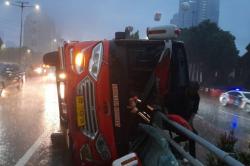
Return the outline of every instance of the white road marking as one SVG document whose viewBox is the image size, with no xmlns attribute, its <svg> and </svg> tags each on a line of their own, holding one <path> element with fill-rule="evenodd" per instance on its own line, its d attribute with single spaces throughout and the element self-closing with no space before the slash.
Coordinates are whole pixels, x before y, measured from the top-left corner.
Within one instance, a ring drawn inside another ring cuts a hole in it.
<svg viewBox="0 0 250 166">
<path fill-rule="evenodd" d="M 24 166 L 29 160 L 39 147 L 41 145 L 42 141 L 47 134 L 47 132 L 44 132 L 36 141 L 26 152 L 18 161 L 15 165 L 16 166 Z"/>
</svg>

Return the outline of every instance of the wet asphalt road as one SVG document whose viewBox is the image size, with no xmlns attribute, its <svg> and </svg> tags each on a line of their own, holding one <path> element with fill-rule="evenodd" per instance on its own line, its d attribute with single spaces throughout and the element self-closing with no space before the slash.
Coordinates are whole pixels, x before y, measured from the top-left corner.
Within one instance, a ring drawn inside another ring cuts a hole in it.
<svg viewBox="0 0 250 166">
<path fill-rule="evenodd" d="M 34 78 L 27 81 L 22 91 L 12 90 L 5 94 L 5 97 L 0 98 L 0 166 L 19 166 L 23 165 L 34 166 L 44 165 L 60 166 L 71 165 L 67 159 L 68 155 L 63 148 L 58 147 L 56 148 L 51 146 L 50 133 L 60 130 L 60 126 L 59 122 L 56 89 L 55 83 L 45 81 L 40 78 Z M 241 140 L 243 147 L 248 140 L 250 140 L 250 114 L 233 107 L 221 107 L 217 98 L 202 96 L 198 114 L 195 119 L 194 124 L 200 135 L 206 137 L 208 141 L 216 142 L 215 138 L 218 137 L 219 133 L 230 130 L 233 122 L 235 128 L 235 135 Z"/>
<path fill-rule="evenodd" d="M 243 109 L 238 108 L 234 106 L 227 106 L 225 107 L 220 105 L 218 97 L 210 97 L 203 95 L 202 94 L 199 110 L 195 120 L 197 128 L 200 128 L 201 132 L 205 134 L 204 136 L 208 138 L 210 141 L 215 142 L 216 137 L 212 137 L 213 132 L 224 133 L 234 129 L 234 133 L 237 138 L 239 143 L 238 144 L 243 146 L 238 147 L 240 148 L 244 148 L 249 143 L 250 139 L 250 112 L 247 112 Z M 199 127 L 203 126 L 203 128 Z"/>
<path fill-rule="evenodd" d="M 58 117 L 58 111 L 56 93 L 56 88 L 54 82 L 46 82 L 40 78 L 34 78 L 27 81 L 25 85 L 21 91 L 16 90 L 15 88 L 7 89 L 4 94 L 4 97 L 0 98 L 0 165 L 8 166 L 17 165 L 23 165 L 29 161 L 35 153 L 40 147 L 42 145 L 49 147 L 51 141 L 47 141 L 47 145 L 43 145 L 49 137 L 52 132 L 59 130 L 60 127 Z M 38 165 L 39 162 L 34 165 Z"/>
<path fill-rule="evenodd" d="M 197 131 L 199 135 L 215 145 L 217 145 L 220 139 L 220 137 L 226 133 L 228 133 L 233 129 L 235 137 L 238 141 L 236 142 L 235 147 L 238 151 L 249 151 L 248 146 L 250 142 L 250 113 L 245 112 L 245 111 L 235 107 L 231 106 L 227 106 L 225 107 L 220 105 L 218 97 L 210 97 L 206 95 L 201 95 L 200 105 L 198 113 L 194 120 L 194 127 Z M 211 153 L 198 144 L 196 147 L 197 158 L 202 161 L 202 163 L 206 164 L 207 154 Z"/>
</svg>

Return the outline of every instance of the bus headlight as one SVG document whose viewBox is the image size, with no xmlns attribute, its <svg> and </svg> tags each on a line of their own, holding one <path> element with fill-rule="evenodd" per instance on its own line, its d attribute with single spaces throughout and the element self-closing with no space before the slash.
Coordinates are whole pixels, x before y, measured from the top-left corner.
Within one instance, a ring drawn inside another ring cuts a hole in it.
<svg viewBox="0 0 250 166">
<path fill-rule="evenodd" d="M 59 90 L 60 98 L 63 99 L 64 99 L 65 95 L 65 83 L 64 82 L 60 82 L 59 85 Z"/>
<path fill-rule="evenodd" d="M 83 68 L 85 65 L 85 60 L 83 51 L 81 52 L 77 54 L 76 53 L 75 60 L 75 69 L 78 74 L 82 73 L 83 72 Z"/>
<path fill-rule="evenodd" d="M 66 79 L 66 74 L 65 73 L 61 73 L 58 75 L 59 79 L 64 80 Z"/>
<path fill-rule="evenodd" d="M 103 47 L 102 43 L 97 44 L 94 48 L 93 47 L 91 58 L 89 62 L 89 72 L 94 79 L 97 80 L 97 79 L 100 69 L 102 61 L 103 53 Z"/>
</svg>

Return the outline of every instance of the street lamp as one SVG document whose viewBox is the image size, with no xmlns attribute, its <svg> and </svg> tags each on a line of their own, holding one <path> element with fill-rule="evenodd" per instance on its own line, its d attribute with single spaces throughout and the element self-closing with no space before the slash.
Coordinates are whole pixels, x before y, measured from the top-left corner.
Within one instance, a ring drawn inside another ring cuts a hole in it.
<svg viewBox="0 0 250 166">
<path fill-rule="evenodd" d="M 34 9 L 38 11 L 40 10 L 40 6 L 38 4 L 32 5 L 29 4 L 29 2 L 23 1 L 5 1 L 5 5 L 8 6 L 12 5 L 13 6 L 19 7 L 21 10 L 21 15 L 20 19 L 21 17 L 20 30 L 20 42 L 19 46 L 21 49 L 22 45 L 22 37 L 23 33 L 22 35 L 23 29 L 23 12 L 24 8 L 32 7 L 36 8 Z"/>
<path fill-rule="evenodd" d="M 53 38 L 51 41 L 51 48 L 52 50 L 57 48 L 59 44 L 59 40 L 57 38 Z"/>
<path fill-rule="evenodd" d="M 37 4 L 36 3 L 35 8 L 36 10 L 40 10 L 40 6 Z"/>
<path fill-rule="evenodd" d="M 5 5 L 8 6 L 10 6 L 10 2 L 9 1 L 5 1 Z"/>
</svg>

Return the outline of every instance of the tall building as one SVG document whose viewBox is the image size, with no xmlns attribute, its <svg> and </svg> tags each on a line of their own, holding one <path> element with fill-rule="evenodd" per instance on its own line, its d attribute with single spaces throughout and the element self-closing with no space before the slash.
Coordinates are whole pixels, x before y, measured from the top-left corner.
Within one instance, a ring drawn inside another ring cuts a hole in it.
<svg viewBox="0 0 250 166">
<path fill-rule="evenodd" d="M 216 23 L 217 24 L 218 24 L 219 18 L 219 0 L 199 0 L 197 6 L 198 4 L 198 20 L 196 21 L 201 22 L 208 19 L 212 22 Z"/>
<path fill-rule="evenodd" d="M 180 0 L 179 3 L 179 9 L 178 13 L 175 14 L 170 22 L 171 24 L 175 24 L 182 28 L 186 28 L 198 25 L 201 22 L 205 20 L 210 20 L 210 21 L 215 23 L 218 24 L 219 16 L 219 0 Z"/>
<path fill-rule="evenodd" d="M 170 21 L 170 23 L 175 25 L 179 25 L 179 14 L 177 12 L 176 15 L 175 13 L 173 17 Z"/>
<path fill-rule="evenodd" d="M 42 53 L 47 52 L 53 49 L 54 45 L 55 45 L 54 40 L 56 37 L 56 31 L 54 21 L 48 16 L 44 14 L 29 14 L 25 19 L 24 23 L 23 42 L 23 46 L 29 47 L 30 48 L 36 52 L 38 52 Z"/>
</svg>

